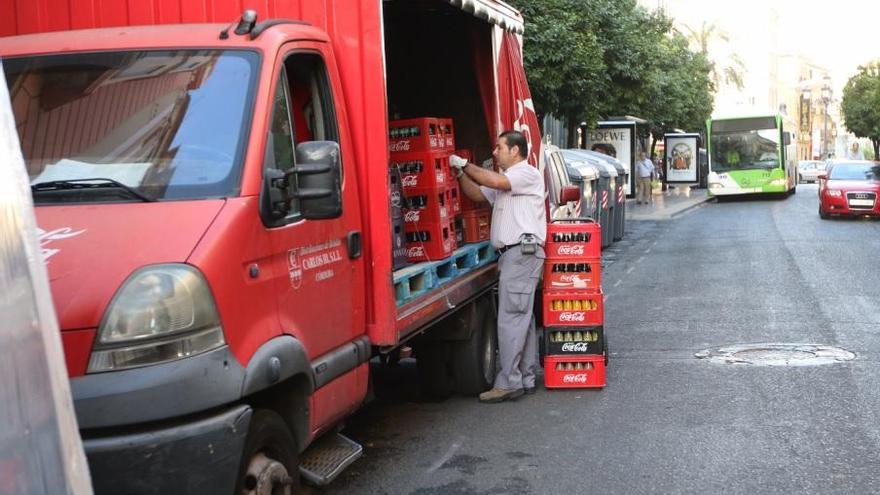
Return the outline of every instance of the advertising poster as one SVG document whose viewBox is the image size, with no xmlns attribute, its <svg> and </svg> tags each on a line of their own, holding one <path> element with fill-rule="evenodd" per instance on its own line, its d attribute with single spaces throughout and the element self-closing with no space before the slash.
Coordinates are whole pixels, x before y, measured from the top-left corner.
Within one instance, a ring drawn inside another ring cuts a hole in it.
<svg viewBox="0 0 880 495">
<path fill-rule="evenodd" d="M 680 184 L 699 183 L 698 170 L 698 134 L 665 134 L 665 177 L 667 183 Z"/>
<path fill-rule="evenodd" d="M 617 127 L 602 127 L 600 122 L 600 128 L 589 131 L 588 144 L 587 148 L 591 149 L 594 144 L 606 144 L 610 154 L 618 159 L 626 169 L 629 179 L 625 185 L 625 195 L 630 196 L 635 193 L 631 186 L 633 182 L 632 166 L 633 162 L 633 135 L 634 125 Z"/>
</svg>

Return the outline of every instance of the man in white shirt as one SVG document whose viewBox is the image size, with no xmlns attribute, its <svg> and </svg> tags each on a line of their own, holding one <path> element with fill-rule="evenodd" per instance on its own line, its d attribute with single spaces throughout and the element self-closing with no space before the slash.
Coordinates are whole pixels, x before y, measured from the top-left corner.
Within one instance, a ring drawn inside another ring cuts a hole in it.
<svg viewBox="0 0 880 495">
<path fill-rule="evenodd" d="M 651 199 L 651 181 L 655 171 L 653 162 L 647 158 L 645 152 L 639 152 L 639 160 L 636 166 L 637 174 L 637 205 L 642 203 L 647 204 Z"/>
<path fill-rule="evenodd" d="M 853 142 L 851 149 L 847 153 L 846 158 L 852 160 L 864 160 L 864 155 L 862 151 L 859 146 L 859 142 Z"/>
<path fill-rule="evenodd" d="M 542 174 L 527 162 L 528 144 L 523 134 L 517 131 L 506 131 L 499 136 L 493 154 L 501 173 L 478 167 L 455 155 L 450 158 L 450 165 L 458 170 L 461 189 L 471 200 L 493 204 L 490 240 L 500 254 L 498 265 L 500 273 L 499 287 L 498 330 L 500 368 L 492 389 L 479 395 L 481 402 L 500 402 L 535 392 L 535 369 L 537 365 L 537 342 L 533 311 L 535 291 L 542 273 L 546 232 L 545 188 Z"/>
</svg>

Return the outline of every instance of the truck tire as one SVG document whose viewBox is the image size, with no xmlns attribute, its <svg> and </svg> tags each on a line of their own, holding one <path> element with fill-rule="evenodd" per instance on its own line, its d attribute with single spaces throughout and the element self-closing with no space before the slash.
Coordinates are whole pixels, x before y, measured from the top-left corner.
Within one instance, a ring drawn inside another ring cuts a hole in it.
<svg viewBox="0 0 880 495">
<path fill-rule="evenodd" d="M 450 368 L 450 342 L 437 340 L 421 340 L 415 348 L 416 361 L 422 394 L 431 399 L 445 399 L 451 395 L 453 388 L 453 380 Z"/>
<path fill-rule="evenodd" d="M 476 395 L 491 388 L 495 378 L 498 350 L 496 320 L 493 301 L 490 297 L 482 297 L 473 303 L 472 331 L 469 339 L 461 341 L 452 342 L 452 369 L 454 380 L 455 393 L 465 395 Z"/>
<path fill-rule="evenodd" d="M 301 489 L 296 442 L 290 430 L 279 415 L 272 410 L 255 410 L 249 427 L 236 484 L 235 495 L 261 495 L 265 493 L 289 495 L 301 494 Z"/>
</svg>

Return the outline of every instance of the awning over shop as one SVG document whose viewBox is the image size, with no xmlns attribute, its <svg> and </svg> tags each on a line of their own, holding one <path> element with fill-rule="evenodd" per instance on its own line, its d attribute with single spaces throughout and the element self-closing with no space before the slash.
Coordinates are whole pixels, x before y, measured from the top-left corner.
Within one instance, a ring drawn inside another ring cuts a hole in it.
<svg viewBox="0 0 880 495">
<path fill-rule="evenodd" d="M 517 10 L 501 1 L 493 0 L 448 0 L 450 4 L 458 7 L 465 11 L 500 27 L 505 30 L 520 34 L 524 33 L 524 26 L 522 17 Z"/>
</svg>

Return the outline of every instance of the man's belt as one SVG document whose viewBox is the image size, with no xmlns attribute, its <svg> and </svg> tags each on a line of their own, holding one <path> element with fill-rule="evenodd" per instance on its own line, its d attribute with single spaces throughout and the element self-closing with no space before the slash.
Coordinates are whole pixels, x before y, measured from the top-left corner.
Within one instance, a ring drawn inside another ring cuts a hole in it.
<svg viewBox="0 0 880 495">
<path fill-rule="evenodd" d="M 520 243 L 510 245 L 506 245 L 500 248 L 496 248 L 499 254 L 500 255 L 513 248 L 522 244 Z"/>
</svg>

